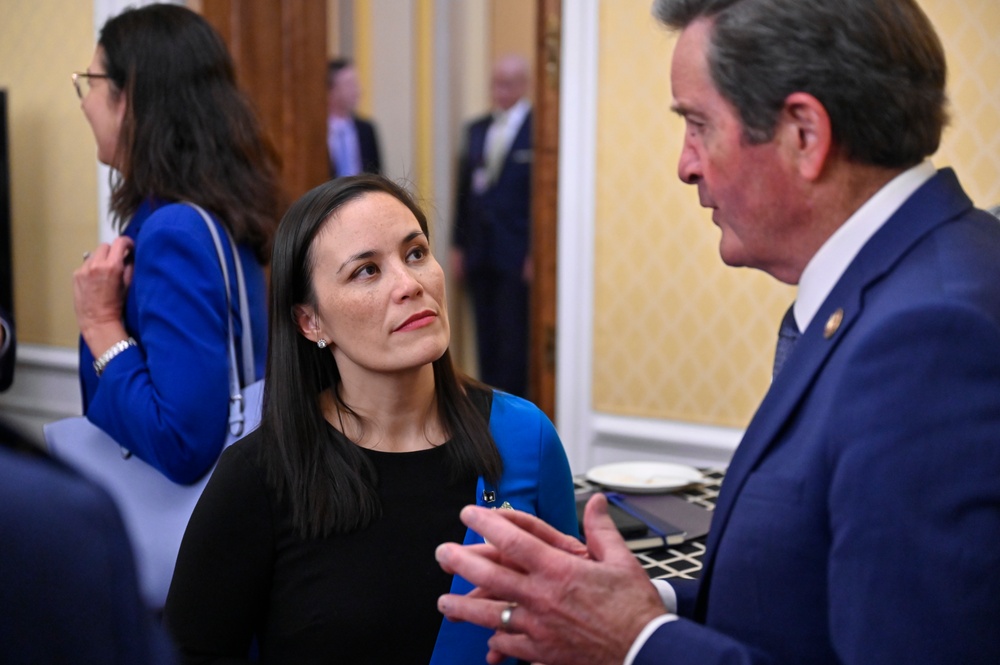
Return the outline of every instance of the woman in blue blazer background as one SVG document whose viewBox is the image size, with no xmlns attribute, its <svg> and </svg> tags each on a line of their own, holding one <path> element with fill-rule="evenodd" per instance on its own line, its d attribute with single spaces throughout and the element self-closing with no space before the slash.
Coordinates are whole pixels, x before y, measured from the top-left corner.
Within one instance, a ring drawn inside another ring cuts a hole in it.
<svg viewBox="0 0 1000 665">
<path fill-rule="evenodd" d="M 90 66 L 73 77 L 84 113 L 95 135 L 98 160 L 114 168 L 110 207 L 121 236 L 86 253 L 83 265 L 74 273 L 74 304 L 81 333 L 80 370 L 84 412 L 89 420 L 110 434 L 119 444 L 179 483 L 193 483 L 213 466 L 226 439 L 229 395 L 228 320 L 233 318 L 238 349 L 243 335 L 252 334 L 258 369 L 263 365 L 266 341 L 265 267 L 280 205 L 275 157 L 246 98 L 236 87 L 233 63 L 220 37 L 203 18 L 179 5 L 151 5 L 122 12 L 104 25 Z M 221 237 L 230 232 L 239 248 L 235 258 L 223 242 L 232 285 L 238 260 L 246 278 L 252 331 L 240 330 L 238 303 L 227 309 L 225 286 L 211 234 L 197 211 L 183 202 L 197 203 L 210 213 Z M 261 377 L 243 376 L 243 386 Z"/>
</svg>

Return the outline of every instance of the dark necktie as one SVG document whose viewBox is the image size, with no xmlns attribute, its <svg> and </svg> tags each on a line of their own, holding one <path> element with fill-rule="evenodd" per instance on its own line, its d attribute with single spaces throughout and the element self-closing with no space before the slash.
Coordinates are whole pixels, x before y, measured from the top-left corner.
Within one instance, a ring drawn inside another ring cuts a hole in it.
<svg viewBox="0 0 1000 665">
<path fill-rule="evenodd" d="M 777 377 L 784 363 L 790 354 L 795 343 L 798 339 L 800 335 L 794 316 L 794 303 L 787 311 L 781 322 L 779 330 L 772 377 L 772 381 Z"/>
</svg>

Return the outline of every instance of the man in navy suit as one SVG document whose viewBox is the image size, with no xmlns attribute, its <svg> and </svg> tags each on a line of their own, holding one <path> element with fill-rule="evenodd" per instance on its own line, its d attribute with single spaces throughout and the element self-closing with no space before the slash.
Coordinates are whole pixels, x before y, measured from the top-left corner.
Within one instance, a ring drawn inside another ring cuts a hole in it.
<svg viewBox="0 0 1000 665">
<path fill-rule="evenodd" d="M 4 541 L 0 547 L 0 659 L 5 663 L 80 663 L 107 665 L 154 665 L 174 662 L 173 651 L 165 632 L 158 626 L 140 598 L 132 552 L 122 521 L 110 497 L 101 489 L 31 446 L 18 434 L 0 423 L 0 532 Z"/>
<path fill-rule="evenodd" d="M 382 173 L 382 167 L 378 141 L 374 123 L 360 117 L 356 113 L 361 91 L 356 71 L 351 61 L 345 58 L 330 60 L 327 67 L 328 149 L 331 178 L 367 173 Z"/>
<path fill-rule="evenodd" d="M 530 285 L 532 274 L 530 251 L 531 232 L 532 126 L 531 106 L 527 98 L 529 79 L 528 63 L 522 57 L 511 55 L 498 59 L 493 68 L 491 82 L 492 112 L 471 122 L 465 132 L 464 146 L 459 165 L 452 243 L 452 271 L 453 277 L 468 284 L 474 308 L 480 380 L 514 395 L 526 396 L 527 390 Z"/>
<path fill-rule="evenodd" d="M 937 150 L 945 118 L 945 58 L 940 42 L 915 0 L 657 0 L 654 11 L 663 23 L 680 31 L 672 63 L 673 108 L 686 122 L 678 175 L 697 190 L 722 234 L 720 252 L 725 264 L 758 268 L 799 289 L 783 334 L 794 343 L 733 457 L 716 507 L 699 583 L 651 585 L 607 517 L 605 499 L 593 499 L 585 512 L 586 548 L 527 517 L 465 508 L 462 520 L 492 544 L 475 548 L 444 544 L 437 553 L 442 566 L 480 586 L 470 597 L 443 596 L 438 604 L 447 616 L 501 629 L 489 642 L 494 652 L 547 663 L 705 664 L 710 663 L 1000 663 L 1000 269 L 1000 226 L 988 213 L 975 209 L 950 169 L 936 171 L 927 158 Z"/>
</svg>

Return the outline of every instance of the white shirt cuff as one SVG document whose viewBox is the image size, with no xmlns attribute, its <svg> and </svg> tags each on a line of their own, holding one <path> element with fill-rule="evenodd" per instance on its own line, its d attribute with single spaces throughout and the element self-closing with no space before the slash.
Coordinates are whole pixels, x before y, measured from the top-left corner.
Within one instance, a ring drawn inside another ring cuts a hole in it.
<svg viewBox="0 0 1000 665">
<path fill-rule="evenodd" d="M 636 638 L 627 654 L 623 665 L 631 665 L 644 644 L 651 634 L 662 625 L 679 618 L 676 614 L 677 608 L 677 599 L 675 590 L 666 580 L 659 579 L 651 581 L 668 613 L 655 618 L 646 625 Z"/>
<path fill-rule="evenodd" d="M 633 643 L 622 665 L 631 665 L 649 637 L 660 627 L 665 624 L 677 620 L 679 617 L 675 614 L 665 614 L 655 618 L 648 623 L 639 634 Z"/>
<path fill-rule="evenodd" d="M 666 580 L 660 579 L 652 580 L 653 584 L 660 596 L 666 610 L 670 613 L 677 613 L 677 600 L 676 593 L 672 586 Z"/>
</svg>

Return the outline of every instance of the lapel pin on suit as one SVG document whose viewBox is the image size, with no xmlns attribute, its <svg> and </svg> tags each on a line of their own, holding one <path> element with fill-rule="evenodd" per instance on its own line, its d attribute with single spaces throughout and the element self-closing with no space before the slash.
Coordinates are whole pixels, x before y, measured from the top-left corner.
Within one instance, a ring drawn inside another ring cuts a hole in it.
<svg viewBox="0 0 1000 665">
<path fill-rule="evenodd" d="M 844 312 L 842 308 L 838 308 L 828 319 L 825 325 L 823 333 L 825 339 L 830 339 L 838 330 L 843 320 Z"/>
</svg>

